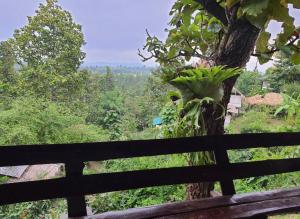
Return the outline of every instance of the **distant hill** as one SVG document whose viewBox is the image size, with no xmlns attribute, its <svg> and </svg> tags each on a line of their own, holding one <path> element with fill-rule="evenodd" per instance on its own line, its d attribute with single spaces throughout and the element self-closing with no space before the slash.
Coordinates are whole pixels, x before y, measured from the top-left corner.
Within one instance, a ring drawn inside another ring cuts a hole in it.
<svg viewBox="0 0 300 219">
<path fill-rule="evenodd" d="M 124 74 L 129 73 L 136 73 L 149 74 L 156 68 L 147 66 L 137 63 L 111 63 L 99 62 L 97 63 L 86 63 L 82 64 L 81 69 L 87 69 L 96 72 L 101 73 L 105 73 L 106 71 L 106 67 L 110 67 L 113 73 L 119 74 L 122 73 Z"/>
</svg>

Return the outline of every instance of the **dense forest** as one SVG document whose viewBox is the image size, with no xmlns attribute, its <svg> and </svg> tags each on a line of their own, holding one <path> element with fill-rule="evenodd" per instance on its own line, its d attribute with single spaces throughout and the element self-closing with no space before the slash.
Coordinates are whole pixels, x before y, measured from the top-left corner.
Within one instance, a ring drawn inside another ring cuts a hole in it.
<svg viewBox="0 0 300 219">
<path fill-rule="evenodd" d="M 55 144 L 129 140 L 195 136 L 209 134 L 208 121 L 199 119 L 199 115 L 204 117 L 211 104 L 218 107 L 222 98 L 220 88 L 224 81 L 239 76 L 234 86 L 245 98 L 257 95 L 263 97 L 269 93 L 279 93 L 283 100 L 281 104 L 277 105 L 243 103 L 239 114 L 234 116 L 229 125 L 225 127 L 225 134 L 271 132 L 300 131 L 300 67 L 298 58 L 294 55 L 292 61 L 288 53 L 276 51 L 274 65 L 265 72 L 248 71 L 243 68 L 226 68 L 219 66 L 209 68 L 200 62 L 183 69 L 181 58 L 170 65 L 167 60 L 160 60 L 160 66 L 156 68 L 119 66 L 90 66 L 82 65 L 86 54 L 81 50 L 85 43 L 82 27 L 74 22 L 71 14 L 60 7 L 56 0 L 47 0 L 47 4 L 41 4 L 33 17 L 28 17 L 27 25 L 14 31 L 14 37 L 0 43 L 0 146 Z M 188 197 L 186 185 L 148 188 L 97 195 L 87 197 L 89 207 L 96 213 L 183 200 Z M 92 167 L 87 163 L 84 170 L 85 174 L 190 165 L 199 165 L 198 156 L 188 154 L 129 159 L 113 160 L 98 163 Z M 30 203 L 24 203 L 0 207 L 0 218 L 11 219 L 50 218 L 59 218 L 66 210 L 65 200 L 49 200 Z M 267 190 L 276 188 L 300 186 L 300 173 L 295 173 L 253 178 L 234 181 L 238 193 Z M 230 158 L 232 162 L 261 160 L 267 158 L 300 157 L 300 148 L 274 148 L 267 149 L 253 149 L 230 152 Z M 206 30 L 207 37 L 213 41 L 210 31 L 217 27 L 219 23 L 210 17 L 206 18 L 197 17 L 198 22 L 202 21 L 213 25 Z M 160 52 L 165 50 L 163 43 L 149 35 L 146 47 L 151 51 L 152 47 L 159 46 Z M 188 89 L 196 84 L 202 86 L 202 91 L 190 89 L 198 92 L 195 98 Z M 172 42 L 174 33 L 179 41 L 182 33 L 175 33 L 175 28 L 168 40 Z M 0 175 L 0 183 L 8 183 L 10 178 Z M 154 118 L 161 118 L 161 124 L 154 124 Z M 174 47 L 167 56 L 172 57 L 176 52 Z M 180 77 L 176 74 L 179 67 L 182 71 Z M 216 183 L 214 190 L 219 191 L 219 185 Z M 157 59 L 167 58 L 161 54 Z M 208 49 L 208 45 L 200 45 Z"/>
</svg>

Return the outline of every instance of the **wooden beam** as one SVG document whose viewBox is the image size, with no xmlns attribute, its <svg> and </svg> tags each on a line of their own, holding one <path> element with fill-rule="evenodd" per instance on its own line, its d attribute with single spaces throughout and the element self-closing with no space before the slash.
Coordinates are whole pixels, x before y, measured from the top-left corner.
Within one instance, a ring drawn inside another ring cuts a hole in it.
<svg viewBox="0 0 300 219">
<path fill-rule="evenodd" d="M 181 184 L 201 182 L 218 181 L 238 179 L 291 172 L 300 170 L 300 158 L 291 159 L 273 160 L 230 164 L 225 168 L 221 168 L 217 165 L 193 167 L 182 167 L 147 170 L 132 171 L 100 174 L 94 175 L 86 175 L 79 178 L 75 181 L 70 178 L 64 178 L 30 182 L 25 182 L 13 184 L 6 184 L 0 185 L 0 205 L 29 201 L 34 201 L 48 199 L 81 196 L 107 192 L 141 188 L 156 186 Z"/>
<path fill-rule="evenodd" d="M 287 190 L 275 190 L 266 192 L 242 194 L 242 195 L 226 196 L 189 201 L 178 202 L 140 208 L 129 209 L 121 211 L 106 212 L 106 213 L 88 217 L 88 219 L 105 219 L 109 218 L 128 219 L 143 219 L 154 218 L 172 215 L 178 215 L 191 212 L 199 212 L 206 209 L 213 209 L 225 207 L 229 206 L 231 207 L 240 205 L 245 204 L 249 204 L 254 203 L 273 200 L 288 199 L 295 197 L 300 197 L 300 189 L 291 189 Z M 199 218 L 201 214 L 199 213 L 198 217 L 194 218 Z M 263 206 L 258 206 L 257 210 L 258 209 Z M 225 218 L 221 216 L 220 218 Z"/>
<path fill-rule="evenodd" d="M 97 161 L 113 159 L 138 157 L 145 156 L 151 156 L 184 153 L 202 151 L 217 151 L 221 148 L 225 150 L 252 148 L 258 148 L 280 146 L 289 146 L 300 145 L 300 133 L 266 133 L 262 134 L 250 134 L 234 135 L 212 136 L 206 136 L 189 138 L 169 139 L 147 140 L 135 141 L 113 142 L 88 143 L 80 144 L 48 145 L 15 146 L 0 147 L 0 167 L 5 166 L 31 165 L 38 164 L 67 163 L 75 160 L 80 162 L 91 161 Z"/>
<path fill-rule="evenodd" d="M 243 219 L 247 218 L 260 219 L 267 219 L 269 215 L 273 215 L 285 213 L 285 214 L 289 213 L 298 212 L 300 211 L 300 197 L 299 196 L 293 197 L 284 198 L 273 200 L 269 200 L 258 202 L 244 204 L 231 206 L 221 207 L 214 208 L 196 211 L 189 212 L 182 214 L 171 215 L 160 217 L 155 218 L 157 219 L 179 219 L 202 218 L 220 218 Z M 96 217 L 93 219 L 103 219 L 100 217 Z"/>
<path fill-rule="evenodd" d="M 216 163 L 220 168 L 226 170 L 230 164 L 228 154 L 226 150 L 222 148 L 218 149 L 220 150 L 214 151 L 214 152 Z M 221 189 L 223 195 L 233 195 L 236 193 L 233 181 L 233 179 L 228 179 L 226 180 L 222 180 L 220 181 Z"/>
<path fill-rule="evenodd" d="M 67 197 L 68 215 L 70 217 L 74 217 L 87 216 L 87 208 L 84 194 L 79 196 L 71 196 Z M 69 163 L 65 164 L 66 177 L 73 182 L 80 182 L 83 176 L 84 163 L 74 161 Z M 81 185 L 79 184 L 75 187 L 80 187 Z"/>
</svg>

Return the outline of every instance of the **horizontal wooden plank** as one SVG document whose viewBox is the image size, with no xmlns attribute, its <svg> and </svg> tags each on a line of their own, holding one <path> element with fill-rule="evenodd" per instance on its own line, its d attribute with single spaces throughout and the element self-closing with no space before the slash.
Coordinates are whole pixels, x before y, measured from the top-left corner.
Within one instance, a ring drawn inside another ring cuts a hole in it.
<svg viewBox="0 0 300 219">
<path fill-rule="evenodd" d="M 101 214 L 92 216 L 84 217 L 84 219 L 143 219 L 160 217 L 169 215 L 182 214 L 186 213 L 191 212 L 208 209 L 239 205 L 249 203 L 259 202 L 263 201 L 280 199 L 294 197 L 300 197 L 300 189 L 290 189 L 286 190 L 275 190 L 266 192 L 242 194 L 242 195 L 226 196 L 189 201 L 178 202 L 140 208 L 129 209 L 122 211 L 118 211 L 108 212 Z"/>
<path fill-rule="evenodd" d="M 0 167 L 7 166 L 30 165 L 38 164 L 61 163 L 65 163 L 76 160 L 79 161 L 98 161 L 112 159 L 146 156 L 151 156 L 202 151 L 213 150 L 217 150 L 221 147 L 227 150 L 232 149 L 241 149 L 259 147 L 288 146 L 300 145 L 300 133 L 265 133 L 263 134 L 250 134 L 234 135 L 212 136 L 207 136 L 188 138 L 132 141 L 116 142 L 108 142 L 77 144 L 51 145 L 42 145 L 12 146 L 0 147 Z"/>
<path fill-rule="evenodd" d="M 0 205 L 28 201 L 33 201 L 45 199 L 58 198 L 87 195 L 92 194 L 140 188 L 155 186 L 180 184 L 200 182 L 228 180 L 231 179 L 237 179 L 288 172 L 298 171 L 300 168 L 300 158 L 293 159 L 273 160 L 244 163 L 236 163 L 225 166 L 217 166 L 217 165 L 193 167 L 181 167 L 160 169 L 110 173 L 83 176 L 75 180 L 65 178 L 23 183 L 9 184 L 0 185 Z"/>
<path fill-rule="evenodd" d="M 291 197 L 273 200 L 269 200 L 258 202 L 244 204 L 224 207 L 207 209 L 180 214 L 166 216 L 160 217 L 154 217 L 157 219 L 188 219 L 195 218 L 212 219 L 219 218 L 230 219 L 263 218 L 267 218 L 264 216 L 270 215 L 274 215 L 283 213 L 288 214 L 286 213 L 299 212 L 300 210 L 300 197 L 298 196 L 296 197 Z"/>
</svg>

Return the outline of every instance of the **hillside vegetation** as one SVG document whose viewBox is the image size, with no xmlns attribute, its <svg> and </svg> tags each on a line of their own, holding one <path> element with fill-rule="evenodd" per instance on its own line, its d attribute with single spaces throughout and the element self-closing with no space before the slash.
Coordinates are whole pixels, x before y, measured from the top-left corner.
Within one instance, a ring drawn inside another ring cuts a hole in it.
<svg viewBox="0 0 300 219">
<path fill-rule="evenodd" d="M 225 128 L 225 134 L 300 131 L 300 70 L 298 53 L 294 46 L 289 53 L 276 50 L 275 65 L 265 73 L 245 70 L 242 65 L 229 67 L 224 62 L 210 67 L 210 61 L 191 66 L 189 62 L 193 54 L 204 59 L 203 52 L 213 58 L 213 49 L 221 45 L 216 43 L 220 36 L 225 35 L 225 23 L 209 14 L 194 14 L 199 8 L 194 1 L 177 0 L 171 12 L 171 29 L 166 43 L 148 35 L 145 48 L 161 65 L 156 68 L 119 66 L 82 66 L 86 55 L 82 49 L 85 42 L 81 25 L 74 22 L 71 14 L 60 7 L 56 0 L 47 0 L 46 4 L 41 4 L 34 17 L 28 17 L 28 23 L 22 28 L 15 30 L 13 37 L 0 43 L 0 146 L 56 144 L 167 138 L 195 136 L 224 133 L 224 119 L 227 104 L 224 104 L 224 95 L 229 99 L 233 85 L 247 97 L 271 92 L 280 93 L 285 101 L 276 106 L 243 104 L 240 114 L 234 116 L 229 126 Z M 178 185 L 140 189 L 87 196 L 88 204 L 94 213 L 138 207 L 189 199 L 192 188 L 185 185 Z M 85 163 L 84 174 L 207 164 L 213 162 L 213 154 L 194 153 L 188 154 L 113 160 L 98 162 L 94 165 Z M 10 205 L 0 207 L 0 217 L 5 219 L 60 218 L 61 214 L 66 212 L 66 200 L 48 200 L 43 201 Z M 238 193 L 300 186 L 300 173 L 295 173 L 258 177 L 234 181 Z M 250 161 L 296 157 L 300 156 L 300 146 L 294 147 L 230 151 L 230 162 Z M 258 52 L 268 52 L 268 56 L 258 56 L 262 64 L 273 57 L 263 44 L 270 38 L 265 31 L 258 31 L 252 24 L 251 29 L 256 31 L 255 42 L 261 32 L 257 47 Z M 242 5 L 242 11 L 247 18 L 254 20 L 252 8 Z M 220 192 L 219 184 L 209 183 L 209 187 Z M 0 176 L 0 184 L 10 182 L 8 177 Z M 223 1 L 221 8 L 231 2 L 233 7 L 238 1 Z M 155 118 L 161 119 L 162 124 L 152 124 Z M 220 124 L 221 129 L 214 129 L 214 123 Z M 197 38 L 199 34 L 208 40 L 201 40 Z M 292 24 L 289 18 L 289 26 L 284 28 L 290 30 Z M 280 21 L 275 15 L 267 15 Z M 296 42 L 300 37 L 294 36 Z M 245 60 L 238 60 L 245 64 Z M 199 53 L 198 44 L 202 53 Z"/>
</svg>

